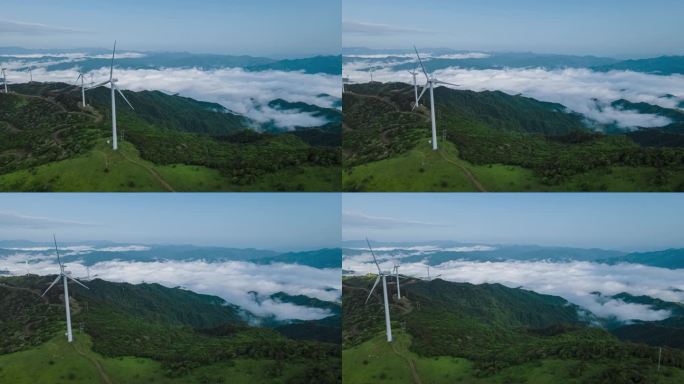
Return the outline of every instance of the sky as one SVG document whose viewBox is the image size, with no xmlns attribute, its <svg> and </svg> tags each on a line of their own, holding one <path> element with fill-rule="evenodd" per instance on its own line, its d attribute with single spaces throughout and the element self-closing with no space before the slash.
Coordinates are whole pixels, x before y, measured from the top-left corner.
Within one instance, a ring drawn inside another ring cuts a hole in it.
<svg viewBox="0 0 684 384">
<path fill-rule="evenodd" d="M 358 240 L 367 237 L 374 241 L 393 242 L 429 241 L 446 240 L 492 244 L 529 244 L 638 251 L 684 247 L 684 238 L 680 235 L 684 224 L 684 196 L 680 194 L 621 194 L 615 193 L 573 194 L 551 193 L 529 194 L 439 194 L 344 194 L 342 204 L 342 240 Z"/>
<path fill-rule="evenodd" d="M 684 34 L 680 16 L 684 13 L 684 2 L 677 0 L 600 0 L 549 1 L 545 0 L 468 0 L 425 0 L 418 3 L 407 0 L 343 0 L 342 14 L 343 26 L 343 46 L 393 49 L 410 48 L 413 44 L 425 48 L 445 48 L 493 51 L 529 51 L 543 53 L 587 54 L 618 57 L 640 57 L 670 54 L 684 54 Z"/>
<path fill-rule="evenodd" d="M 340 246 L 340 194 L 310 193 L 291 194 L 283 193 L 163 194 L 148 193 L 132 194 L 125 193 L 101 194 L 96 193 L 80 194 L 41 194 L 21 193 L 17 194 L 2 194 L 0 201 L 0 240 L 27 240 L 41 242 L 49 242 L 54 232 L 62 242 L 103 240 L 149 244 L 187 244 L 282 250 L 303 250 Z"/>
<path fill-rule="evenodd" d="M 195 1 L 173 0 L 118 1 L 86 0 L 53 1 L 49 0 L 5 0 L 0 18 L 0 46 L 55 49 L 84 48 L 109 48 L 116 38 L 121 50 L 182 51 L 198 53 L 240 54 L 274 57 L 295 57 L 322 54 L 340 54 L 341 5 L 339 0 L 292 0 L 288 1 L 270 0 L 205 0 Z"/>
</svg>

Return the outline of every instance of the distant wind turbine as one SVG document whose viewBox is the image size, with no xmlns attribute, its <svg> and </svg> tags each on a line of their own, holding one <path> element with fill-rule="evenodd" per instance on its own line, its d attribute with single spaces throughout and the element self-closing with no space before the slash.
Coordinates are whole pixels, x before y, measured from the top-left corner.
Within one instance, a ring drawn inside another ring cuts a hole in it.
<svg viewBox="0 0 684 384">
<path fill-rule="evenodd" d="M 79 75 L 76 80 L 76 84 L 78 84 L 78 81 L 81 80 L 82 101 L 82 102 L 81 106 L 84 107 L 86 106 L 85 93 L 86 87 L 85 89 L 84 80 L 84 74 L 81 72 L 79 72 Z"/>
<path fill-rule="evenodd" d="M 370 76 L 370 81 L 372 84 L 373 80 L 373 69 L 375 68 L 371 67 L 368 69 Z"/>
<path fill-rule="evenodd" d="M 71 323 L 71 319 L 69 299 L 68 284 L 68 279 L 78 284 L 87 289 L 89 288 L 75 279 L 70 276 L 70 273 L 65 270 L 65 266 L 62 264 L 58 248 L 56 241 L 56 238 L 53 233 L 53 238 L 57 257 L 60 268 L 60 273 L 52 283 L 40 297 L 44 297 L 51 288 L 61 279 L 63 279 L 64 291 L 64 296 L 66 316 L 67 328 L 67 339 L 70 344 L 73 340 L 73 337 Z"/>
<path fill-rule="evenodd" d="M 8 90 L 6 76 L 6 68 L 3 68 L 1 69 L 3 77 L 4 91 L 6 93 L 8 93 Z"/>
<path fill-rule="evenodd" d="M 393 269 L 396 279 L 397 291 L 397 295 L 398 299 L 401 299 L 400 287 L 399 272 L 398 273 L 399 268 L 399 264 L 397 263 L 395 263 Z"/>
<path fill-rule="evenodd" d="M 392 343 L 392 333 L 391 328 L 389 307 L 388 298 L 387 285 L 386 280 L 386 276 L 391 276 L 390 272 L 383 271 L 381 270 L 373 251 L 369 241 L 366 239 L 370 251 L 373 257 L 374 262 L 378 270 L 378 275 L 371 290 L 370 291 L 365 303 L 367 303 L 372 295 L 380 280 L 382 280 L 385 315 L 386 329 L 387 341 Z"/>
<path fill-rule="evenodd" d="M 414 45 L 414 49 L 418 59 L 423 72 L 425 76 L 427 81 L 422 90 L 416 101 L 416 103 L 412 109 L 413 110 L 418 106 L 418 102 L 422 97 L 428 88 L 430 91 L 430 108 L 431 112 L 432 134 L 432 144 L 433 150 L 438 150 L 437 141 L 437 135 L 435 113 L 434 92 L 434 88 L 435 84 L 443 84 L 447 85 L 458 86 L 458 85 L 438 80 L 433 76 L 429 75 L 426 70 L 419 55 L 416 47 Z"/>
<path fill-rule="evenodd" d="M 414 91 L 414 95 L 415 101 L 414 106 L 418 105 L 418 89 L 416 77 L 418 74 L 417 70 L 414 67 L 414 70 L 408 72 L 412 75 L 413 81 Z"/>
<path fill-rule="evenodd" d="M 131 109 L 135 110 L 131 104 L 126 98 L 119 88 L 116 85 L 118 79 L 113 77 L 113 69 L 115 56 L 116 46 L 116 42 L 115 40 L 114 45 L 110 70 L 110 76 L 109 80 L 103 82 L 85 89 L 88 90 L 96 88 L 104 85 L 109 84 L 111 89 L 112 119 L 112 149 L 117 151 L 118 147 L 117 127 L 116 112 L 115 91 L 118 91 L 121 96 L 131 108 Z"/>
<path fill-rule="evenodd" d="M 32 68 L 30 65 L 27 70 L 27 72 L 28 72 L 30 76 L 30 81 L 28 82 L 32 83 L 33 82 L 32 75 Z"/>
</svg>

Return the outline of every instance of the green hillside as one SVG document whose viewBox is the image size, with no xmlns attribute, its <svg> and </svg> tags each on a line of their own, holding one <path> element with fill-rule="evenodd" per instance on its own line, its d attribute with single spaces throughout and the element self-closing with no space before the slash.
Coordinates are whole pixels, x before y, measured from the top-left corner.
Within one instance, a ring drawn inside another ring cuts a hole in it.
<svg viewBox="0 0 684 384">
<path fill-rule="evenodd" d="M 441 150 L 434 154 L 430 149 L 430 125 L 429 110 L 422 106 L 411 112 L 413 89 L 404 83 L 376 83 L 350 85 L 343 97 L 344 108 L 343 137 L 343 189 L 349 191 L 662 191 L 676 191 L 684 189 L 684 150 L 677 145 L 681 133 L 669 126 L 658 131 L 668 137 L 656 143 L 658 132 L 641 132 L 633 135 L 596 133 L 586 128 L 580 115 L 567 113 L 562 105 L 537 101 L 526 97 L 508 95 L 501 92 L 478 92 L 453 90 L 443 87 L 436 88 L 438 135 Z"/>
<path fill-rule="evenodd" d="M 664 347 L 661 373 L 656 372 L 658 349 L 650 346 L 622 342 L 605 330 L 588 325 L 598 319 L 561 298 L 495 284 L 474 285 L 465 283 L 452 283 L 440 280 L 426 281 L 409 278 L 402 278 L 402 299 L 397 299 L 395 283 L 388 284 L 393 333 L 397 339 L 391 345 L 384 341 L 384 315 L 380 290 L 364 305 L 373 276 L 343 279 L 343 366 L 345 382 L 354 383 L 377 382 L 486 383 L 616 383 L 677 382 L 684 379 L 684 351 Z"/>
<path fill-rule="evenodd" d="M 299 191 L 326 191 L 339 189 L 339 151 L 334 145 L 333 135 L 339 136 L 339 128 L 323 127 L 311 133 L 259 133 L 253 130 L 258 124 L 227 111 L 219 105 L 154 91 L 135 92 L 123 91 L 136 108 L 133 112 L 120 98 L 117 110 L 120 151 L 111 151 L 111 115 L 109 90 L 102 87 L 88 92 L 89 107 L 79 108 L 80 88 L 58 83 L 33 83 L 14 86 L 13 93 L 0 95 L 0 190 L 15 191 L 242 191 L 276 190 Z"/>
<path fill-rule="evenodd" d="M 339 346 L 335 344 L 292 339 L 268 328 L 250 327 L 241 319 L 238 308 L 229 305 L 219 298 L 152 284 L 130 285 L 95 280 L 87 283 L 91 289 L 86 290 L 74 284 L 70 285 L 71 304 L 76 343 L 68 345 L 64 337 L 64 312 L 60 285 L 41 300 L 40 293 L 52 281 L 51 277 L 0 277 L 0 307 L 2 311 L 3 349 L 0 355 L 0 382 L 24 383 L 45 382 L 74 382 L 137 383 L 158 382 L 208 383 L 241 382 L 314 383 L 338 382 L 340 373 Z M 34 369 L 25 369 L 33 364 Z"/>
</svg>

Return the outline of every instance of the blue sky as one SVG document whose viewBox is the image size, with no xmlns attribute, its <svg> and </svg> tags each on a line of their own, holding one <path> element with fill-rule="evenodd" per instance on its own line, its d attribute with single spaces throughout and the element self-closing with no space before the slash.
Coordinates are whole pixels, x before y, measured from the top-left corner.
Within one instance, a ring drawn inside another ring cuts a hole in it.
<svg viewBox="0 0 684 384">
<path fill-rule="evenodd" d="M 530 194 L 440 194 L 364 194 L 343 194 L 343 240 L 358 240 L 366 236 L 377 241 L 416 241 L 447 240 L 496 244 L 529 244 L 603 248 L 623 250 L 650 250 L 684 246 L 684 238 L 681 234 L 684 227 L 684 194 L 615 194 L 562 194 L 552 193 Z"/>
<path fill-rule="evenodd" d="M 53 231 L 61 241 L 106 240 L 120 242 L 210 245 L 284 250 L 295 249 L 308 249 L 339 246 L 341 199 L 339 194 L 287 193 L 261 194 L 257 193 L 189 194 L 120 193 L 106 194 L 91 193 L 83 194 L 3 194 L 0 198 L 0 240 L 13 240 L 50 241 Z"/>
<path fill-rule="evenodd" d="M 510 51 L 531 51 L 545 53 L 589 54 L 609 56 L 647 56 L 667 54 L 684 54 L 684 28 L 680 18 L 684 13 L 684 2 L 677 0 L 583 0 L 561 1 L 537 0 L 425 0 L 418 2 L 406 0 L 343 0 L 343 43 L 344 47 L 361 46 L 372 48 L 410 48 L 413 43 L 421 47 L 440 47 L 469 50 Z"/>
<path fill-rule="evenodd" d="M 341 7 L 340 1 L 302 0 L 200 0 L 196 1 L 174 0 L 119 0 L 115 1 L 93 0 L 54 1 L 50 0 L 4 0 L 0 17 L 0 46 L 18 46 L 28 48 L 109 48 L 115 39 L 119 40 L 121 49 L 175 51 L 272 56 L 304 56 L 316 54 L 339 54 Z"/>
</svg>

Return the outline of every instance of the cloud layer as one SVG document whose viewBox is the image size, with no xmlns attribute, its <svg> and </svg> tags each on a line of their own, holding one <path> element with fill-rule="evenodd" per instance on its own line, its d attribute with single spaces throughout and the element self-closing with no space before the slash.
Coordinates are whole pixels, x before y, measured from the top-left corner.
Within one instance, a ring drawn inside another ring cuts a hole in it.
<svg viewBox="0 0 684 384">
<path fill-rule="evenodd" d="M 341 80 L 338 76 L 323 74 L 308 74 L 301 72 L 269 70 L 265 71 L 247 71 L 241 68 L 226 68 L 211 70 L 172 68 L 160 69 L 115 69 L 115 76 L 119 79 L 118 88 L 135 91 L 150 90 L 158 90 L 204 101 L 215 102 L 236 113 L 243 115 L 263 124 L 270 123 L 288 131 L 297 127 L 312 127 L 327 124 L 327 120 L 312 113 L 295 110 L 281 110 L 268 106 L 269 101 L 281 99 L 291 102 L 301 102 L 326 108 L 336 108 L 341 89 Z M 85 58 L 111 57 L 107 55 L 89 56 L 79 53 L 67 54 L 40 54 L 39 58 L 48 56 L 48 60 L 32 61 L 21 60 L 15 56 L 4 61 L 0 60 L 0 64 L 8 69 L 8 83 L 24 83 L 29 81 L 29 75 L 25 70 L 30 64 L 33 68 L 33 81 L 50 82 L 64 82 L 73 84 L 78 75 L 78 60 Z M 97 82 L 103 81 L 109 77 L 109 67 L 104 67 L 87 73 L 85 78 Z M 47 71 L 48 66 L 65 62 L 74 64 L 74 68 L 66 70 Z M 120 54 L 132 57 L 138 57 L 141 53 L 130 52 Z"/>
<path fill-rule="evenodd" d="M 684 75 L 661 76 L 627 71 L 598 72 L 587 69 L 567 69 L 549 70 L 541 68 L 513 68 L 480 70 L 455 67 L 434 71 L 434 76 L 440 80 L 460 85 L 457 89 L 464 89 L 476 91 L 499 90 L 513 95 L 520 94 L 540 100 L 562 104 L 570 110 L 581 114 L 592 121 L 602 124 L 614 124 L 626 129 L 634 129 L 638 127 L 661 127 L 671 123 L 671 119 L 653 114 L 643 114 L 633 111 L 616 108 L 610 105 L 614 101 L 622 99 L 637 103 L 643 102 L 667 108 L 678 108 L 678 103 L 684 100 Z M 397 81 L 412 84 L 412 76 L 406 71 L 395 71 L 392 67 L 396 65 L 413 62 L 408 56 L 406 61 L 397 60 L 385 63 L 367 60 L 357 60 L 345 63 L 344 69 L 345 75 L 353 82 L 368 82 L 369 76 L 367 72 L 369 67 L 374 67 L 373 79 L 382 82 Z M 676 97 L 663 97 L 668 94 Z"/>
<path fill-rule="evenodd" d="M 294 320 L 317 320 L 331 315 L 327 310 L 296 305 L 272 300 L 269 296 L 277 292 L 284 292 L 290 295 L 304 295 L 326 301 L 339 301 L 341 292 L 340 269 L 320 269 L 292 264 L 275 264 L 261 265 L 248 262 L 236 261 L 213 263 L 202 261 L 187 262 L 179 261 L 131 262 L 120 260 L 112 260 L 94 264 L 90 268 L 90 276 L 114 282 L 146 283 L 158 283 L 168 287 L 180 286 L 198 293 L 216 295 L 260 317 L 273 317 L 279 321 Z M 58 273 L 58 269 L 54 255 L 45 248 L 46 253 L 35 253 L 44 249 L 35 249 L 31 253 L 18 251 L 12 254 L 0 257 L 0 270 L 6 270 L 13 274 L 30 274 L 46 275 Z M 87 277 L 87 267 L 80 263 L 74 262 L 68 264 L 67 268 L 74 277 Z M 124 248 L 128 250 L 143 250 L 140 246 L 132 245 Z M 77 253 L 83 249 L 70 247 L 66 252 Z M 98 251 L 114 250 L 99 247 Z M 253 290 L 257 295 L 249 294 Z"/>
<path fill-rule="evenodd" d="M 562 263 L 546 262 L 480 262 L 452 260 L 430 268 L 430 276 L 440 275 L 442 279 L 455 282 L 467 282 L 475 284 L 490 283 L 499 283 L 512 288 L 519 287 L 541 293 L 559 296 L 603 318 L 614 318 L 620 321 L 643 320 L 648 321 L 661 320 L 671 316 L 670 311 L 656 310 L 646 305 L 634 304 L 615 299 L 604 297 L 624 292 L 634 295 L 645 295 L 671 302 L 684 302 L 684 282 L 681 278 L 682 271 L 665 269 L 634 264 L 625 264 L 611 265 L 588 262 L 566 262 Z M 376 269 L 369 252 L 354 256 L 348 256 L 343 259 L 343 269 L 353 271 L 358 274 L 375 273 Z M 401 273 L 410 276 L 427 276 L 427 263 L 402 263 L 400 269 Z M 379 256 L 380 267 L 390 270 L 396 260 L 387 256 Z M 601 292 L 600 296 L 594 292 Z"/>
</svg>

